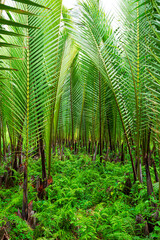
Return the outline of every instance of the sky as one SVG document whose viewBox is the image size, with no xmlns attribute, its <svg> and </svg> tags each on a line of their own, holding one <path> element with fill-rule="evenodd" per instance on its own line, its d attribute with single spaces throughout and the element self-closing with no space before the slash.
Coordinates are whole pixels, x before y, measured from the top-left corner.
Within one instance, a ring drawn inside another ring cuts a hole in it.
<svg viewBox="0 0 160 240">
<path fill-rule="evenodd" d="M 101 1 L 104 6 L 106 12 L 111 11 L 113 12 L 113 7 L 116 5 L 117 1 L 118 0 L 101 0 Z M 63 0 L 63 4 L 67 7 L 70 8 L 72 8 L 77 1 L 78 0 Z"/>
<path fill-rule="evenodd" d="M 115 16 L 116 16 L 116 11 L 118 8 L 118 3 L 121 1 L 119 0 L 101 0 L 101 2 L 104 7 L 104 9 L 106 13 L 110 13 Z M 70 8 L 74 7 L 75 3 L 76 5 L 77 0 L 63 0 L 63 4 L 68 8 Z M 113 27 L 115 26 L 115 28 L 117 24 L 116 19 L 115 19 L 113 23 L 114 26 Z"/>
</svg>

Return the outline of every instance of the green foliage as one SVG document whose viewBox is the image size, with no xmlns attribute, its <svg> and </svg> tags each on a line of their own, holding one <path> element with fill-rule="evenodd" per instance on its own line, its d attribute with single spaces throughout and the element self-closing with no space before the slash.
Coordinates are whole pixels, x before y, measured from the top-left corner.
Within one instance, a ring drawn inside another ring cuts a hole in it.
<svg viewBox="0 0 160 240">
<path fill-rule="evenodd" d="M 12 240 L 13 239 L 17 240 L 20 239 L 32 239 L 33 235 L 33 231 L 26 222 L 22 220 L 19 216 L 16 215 L 18 208 L 21 208 L 22 200 L 23 200 L 22 189 L 17 188 L 17 185 L 16 187 L 9 189 L 0 189 L 0 194 L 1 198 L 0 203 L 0 226 L 8 225 L 9 223 L 9 230 L 10 228 L 9 234 Z"/>
<path fill-rule="evenodd" d="M 130 196 L 124 194 L 124 185 L 128 176 L 132 171 L 130 164 L 124 165 L 107 162 L 104 164 L 99 165 L 99 158 L 96 162 L 92 162 L 90 157 L 82 153 L 74 156 L 69 150 L 65 150 L 65 160 L 62 162 L 56 154 L 53 158 L 53 162 L 51 171 L 53 178 L 53 183 L 46 188 L 46 199 L 42 200 L 38 198 L 36 190 L 32 185 L 31 177 L 41 177 L 41 172 L 40 159 L 36 160 L 30 159 L 29 164 L 29 201 L 33 200 L 33 208 L 37 222 L 35 230 L 31 229 L 29 225 L 15 214 L 17 210 L 22 208 L 22 187 L 17 185 L 10 189 L 0 188 L 1 203 L 0 201 L 0 226 L 5 225 L 8 221 L 10 224 L 10 235 L 11 239 L 59 239 L 63 240 L 70 239 L 79 239 L 83 240 L 90 239 L 111 239 L 115 240 L 122 239 L 142 239 L 140 231 L 138 233 L 135 219 L 137 214 L 142 214 L 146 218 L 148 217 L 151 209 L 150 204 L 153 199 L 148 199 L 146 192 L 146 186 L 137 184 L 132 185 Z M 160 228 L 158 224 L 151 236 L 154 237 L 159 233 Z M 21 177 L 19 174 L 19 182 L 21 182 Z"/>
</svg>

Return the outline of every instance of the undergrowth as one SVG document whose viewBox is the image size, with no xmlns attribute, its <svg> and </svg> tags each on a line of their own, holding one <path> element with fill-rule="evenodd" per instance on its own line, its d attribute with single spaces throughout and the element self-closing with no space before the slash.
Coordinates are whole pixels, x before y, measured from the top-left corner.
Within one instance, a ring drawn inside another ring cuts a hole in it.
<svg viewBox="0 0 160 240">
<path fill-rule="evenodd" d="M 98 157 L 96 162 L 92 162 L 90 156 L 81 153 L 77 155 L 72 154 L 69 150 L 65 151 L 65 158 L 62 162 L 56 154 L 52 160 L 52 173 L 53 183 L 46 188 L 46 200 L 41 200 L 37 197 L 37 193 L 32 183 L 31 178 L 41 176 L 41 164 L 40 160 L 36 160 L 30 159 L 28 173 L 29 173 L 28 200 L 33 202 L 33 208 L 37 223 L 34 230 L 24 221 L 16 215 L 17 210 L 22 208 L 23 192 L 21 184 L 23 180 L 23 175 L 15 172 L 14 177 L 15 186 L 9 189 L 0 188 L 0 225 L 9 224 L 10 236 L 11 240 L 30 240 L 35 239 L 40 240 L 44 240 L 48 239 L 53 240 L 70 240 L 75 239 L 86 240 L 90 239 L 119 240 L 158 239 L 160 231 L 159 221 L 154 230 L 149 237 L 144 237 L 142 230 L 143 226 L 137 226 L 135 219 L 138 214 L 142 214 L 145 218 L 150 210 L 150 203 L 154 199 L 148 199 L 147 192 L 145 184 L 141 185 L 136 184 L 132 185 L 131 191 L 128 196 L 125 192 L 125 183 L 127 178 L 130 177 L 133 183 L 132 175 L 132 171 L 130 162 L 123 165 L 121 163 L 107 162 L 100 164 Z M 155 183 L 155 193 L 158 193 Z"/>
</svg>

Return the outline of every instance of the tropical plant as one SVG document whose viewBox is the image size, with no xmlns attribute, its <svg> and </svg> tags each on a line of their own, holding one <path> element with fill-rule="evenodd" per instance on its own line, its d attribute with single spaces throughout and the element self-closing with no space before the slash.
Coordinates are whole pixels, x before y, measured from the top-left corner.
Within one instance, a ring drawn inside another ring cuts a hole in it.
<svg viewBox="0 0 160 240">
<path fill-rule="evenodd" d="M 79 2 L 78 7 L 70 11 L 63 7 L 62 0 L 40 0 L 39 2 L 28 0 L 11 1 L 7 4 L 1 3 L 1 15 L 0 22 L 1 46 L 0 107 L 0 162 L 4 162 L 2 157 L 6 158 L 7 147 L 9 143 L 11 150 L 11 166 L 15 171 L 24 163 L 24 185 L 23 218 L 27 219 L 27 168 L 29 159 L 36 155 L 41 158 L 42 172 L 42 189 L 46 188 L 51 175 L 52 158 L 58 149 L 62 158 L 65 144 L 77 153 L 82 147 L 86 147 L 87 152 L 92 154 L 92 160 L 95 161 L 97 152 L 100 156 L 100 163 L 108 159 L 109 151 L 119 159 L 119 152 L 121 156 L 121 160 L 124 164 L 124 152 L 129 153 L 133 174 L 134 183 L 137 179 L 141 184 L 143 180 L 142 165 L 145 165 L 148 195 L 153 194 L 153 188 L 150 171 L 151 151 L 159 151 L 159 68 L 159 1 L 133 0 L 121 0 L 120 27 L 113 31 L 112 26 L 112 17 L 106 15 L 99 0 L 87 0 Z M 158 181 L 156 165 L 153 159 L 152 164 L 154 168 L 156 179 Z M 22 162 L 22 152 L 25 156 Z M 48 168 L 48 177 L 46 172 Z"/>
</svg>

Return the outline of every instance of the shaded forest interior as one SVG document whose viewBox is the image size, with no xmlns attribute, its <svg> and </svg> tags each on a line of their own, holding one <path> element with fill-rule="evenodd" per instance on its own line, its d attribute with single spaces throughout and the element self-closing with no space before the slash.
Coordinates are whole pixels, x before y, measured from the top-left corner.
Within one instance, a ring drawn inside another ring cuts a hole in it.
<svg viewBox="0 0 160 240">
<path fill-rule="evenodd" d="M 117 12 L 119 25 L 115 27 L 113 18 L 110 14 L 106 14 L 100 0 L 87 0 L 81 1 L 71 10 L 63 6 L 62 0 L 0 0 L 0 8 L 0 146 L 0 240 L 18 239 L 23 240 L 42 239 L 68 240 L 75 239 L 133 240 L 144 239 L 160 239 L 160 218 L 159 214 L 160 206 L 160 101 L 160 0 L 121 0 Z"/>
</svg>

